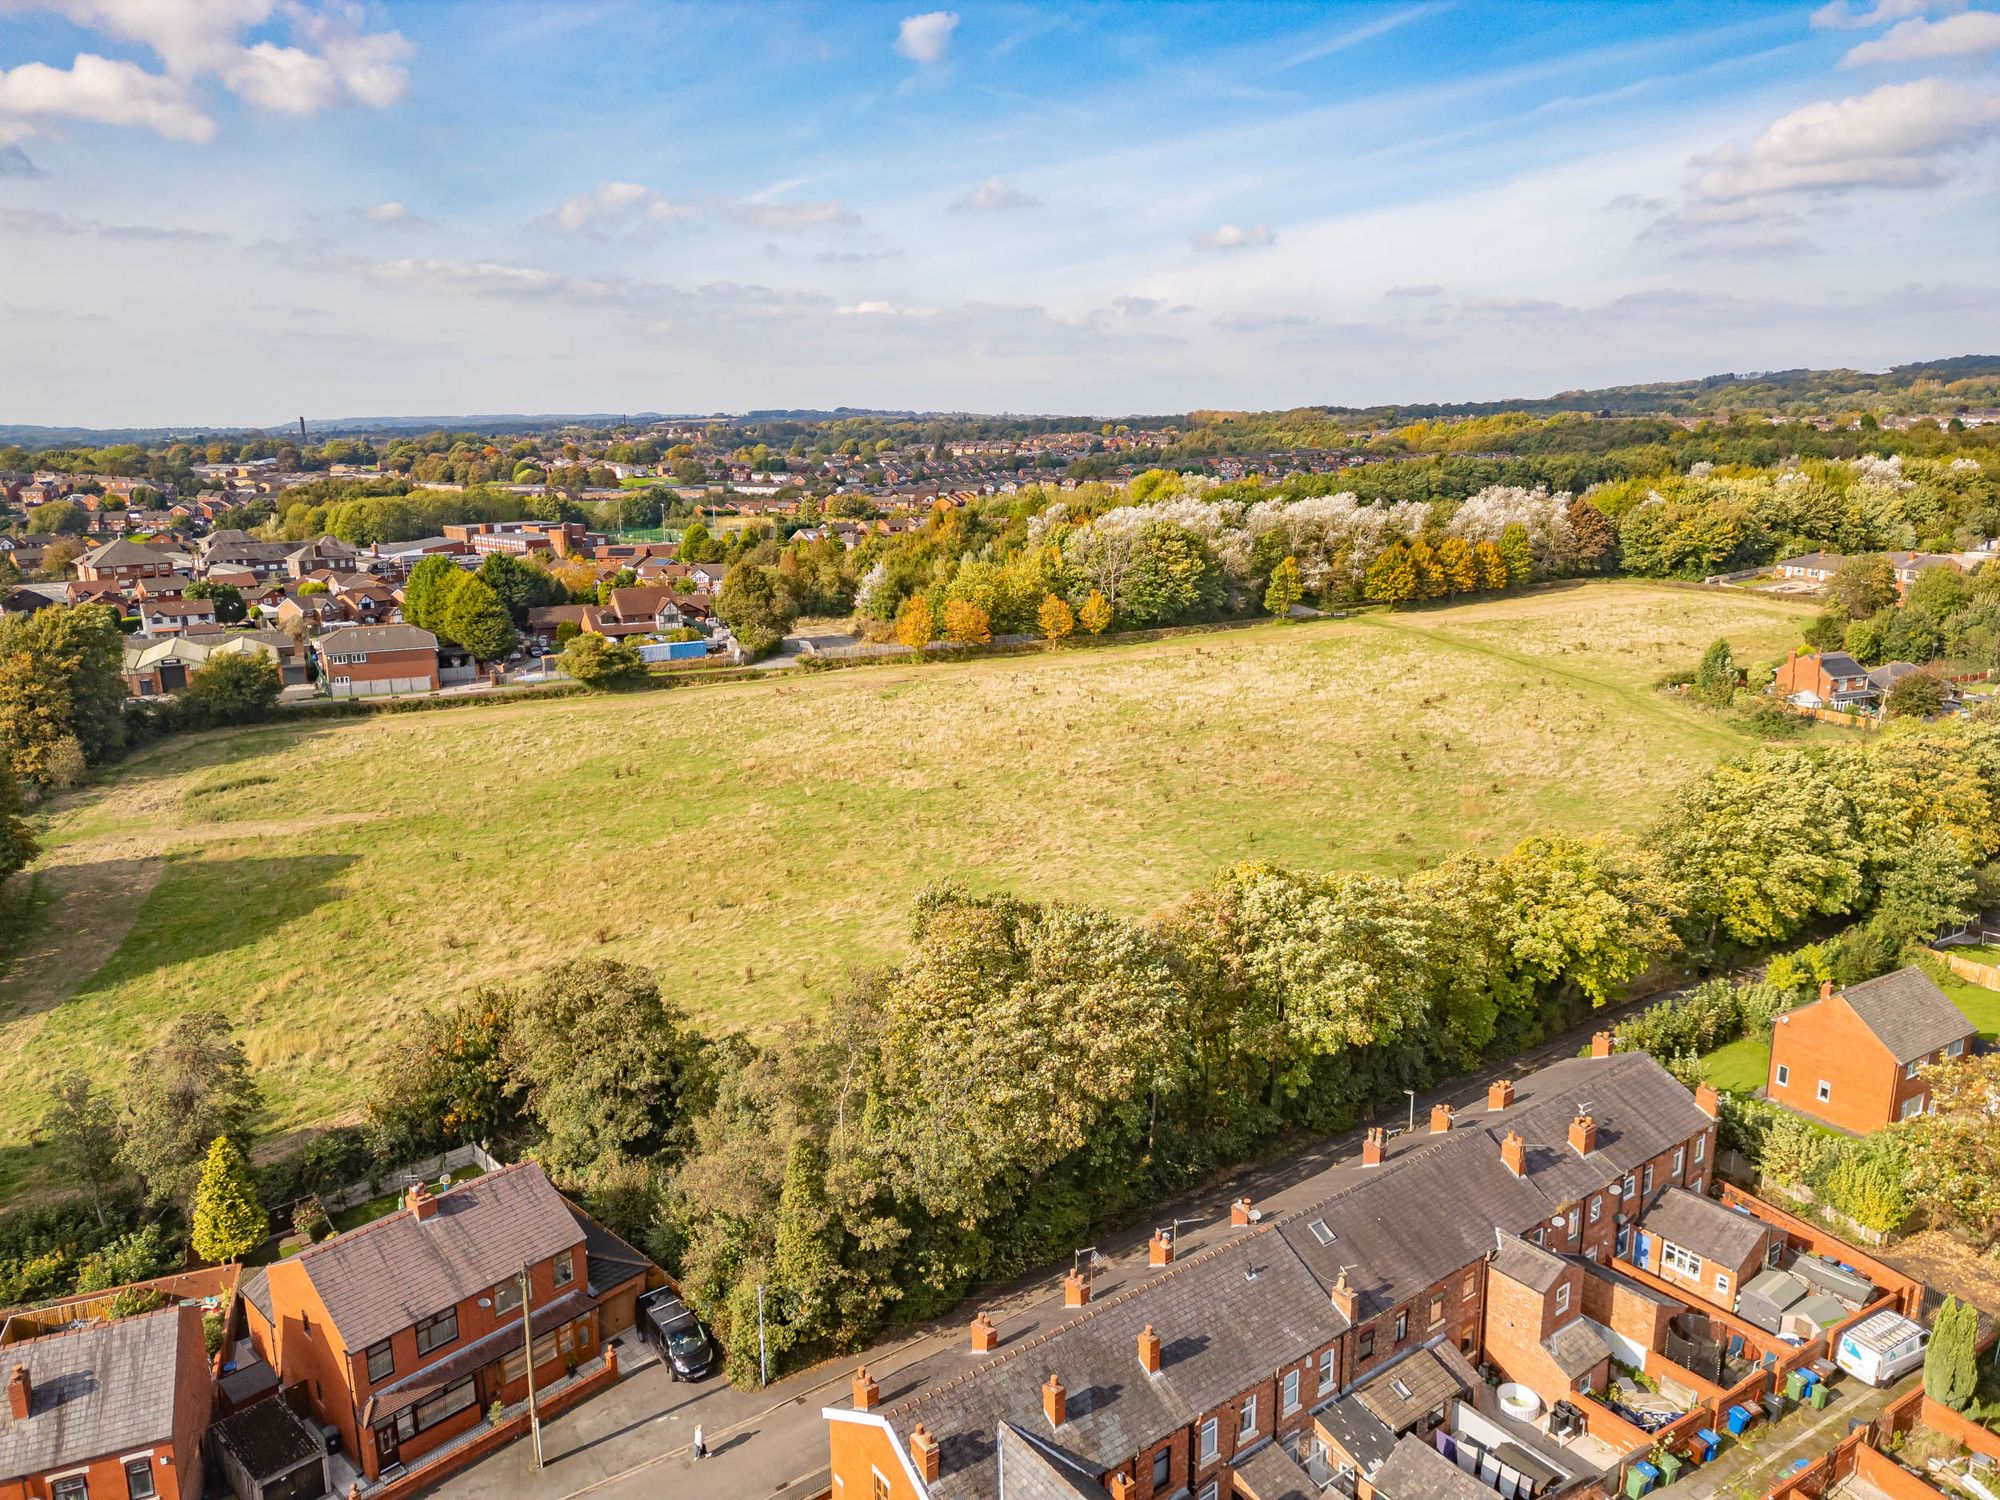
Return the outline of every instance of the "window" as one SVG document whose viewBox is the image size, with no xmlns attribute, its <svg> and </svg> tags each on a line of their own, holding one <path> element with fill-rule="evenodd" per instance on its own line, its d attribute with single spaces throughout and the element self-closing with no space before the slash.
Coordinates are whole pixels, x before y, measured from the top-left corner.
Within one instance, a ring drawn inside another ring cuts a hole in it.
<svg viewBox="0 0 2000 1500">
<path fill-rule="evenodd" d="M 1318 1243 L 1323 1246 L 1331 1245 L 1336 1239 L 1335 1233 L 1329 1229 L 1323 1220 L 1315 1220 L 1308 1225 L 1309 1229 Z"/>
<path fill-rule="evenodd" d="M 1697 1164 L 1703 1163 L 1705 1156 L 1706 1134 L 1695 1138 L 1693 1161 Z"/>
<path fill-rule="evenodd" d="M 566 1250 L 556 1257 L 553 1264 L 554 1276 L 554 1284 L 558 1287 L 566 1286 L 574 1280 L 574 1250 Z"/>
<path fill-rule="evenodd" d="M 1654 1185 L 1654 1169 L 1652 1164 L 1648 1163 L 1644 1168 L 1643 1179 L 1643 1192 L 1648 1195 L 1652 1193 Z"/>
<path fill-rule="evenodd" d="M 871 1466 L 872 1481 L 871 1488 L 871 1500 L 890 1500 L 891 1492 L 891 1484 L 886 1476 Z"/>
<path fill-rule="evenodd" d="M 1631 1175 L 1627 1175 L 1623 1182 L 1623 1194 L 1627 1197 L 1634 1195 L 1636 1188 L 1635 1180 Z"/>
<path fill-rule="evenodd" d="M 1336 1351 L 1332 1347 L 1320 1353 L 1318 1371 L 1318 1388 L 1321 1395 L 1332 1388 L 1335 1376 Z"/>
<path fill-rule="evenodd" d="M 1703 1178 L 1698 1175 L 1689 1182 L 1689 1189 L 1698 1195 L 1702 1193 L 1704 1185 Z"/>
<path fill-rule="evenodd" d="M 1601 1219 L 1602 1195 L 1593 1195 L 1589 1202 L 1589 1221 L 1594 1224 Z"/>
<path fill-rule="evenodd" d="M 417 1351 L 421 1356 L 455 1340 L 458 1336 L 455 1307 L 419 1322 L 415 1329 Z"/>
<path fill-rule="evenodd" d="M 1816 1099 L 1820 1102 L 1828 1102 L 1830 1098 L 1830 1082 L 1823 1079 L 1818 1081 L 1816 1092 Z"/>
<path fill-rule="evenodd" d="M 1357 1358 L 1363 1360 L 1370 1358 L 1374 1354 L 1375 1338 L 1375 1329 L 1371 1326 L 1361 1332 L 1357 1344 Z"/>
<path fill-rule="evenodd" d="M 1255 1433 L 1257 1421 L 1257 1397 L 1252 1395 L 1245 1399 L 1239 1411 L 1239 1439 L 1248 1438 Z"/>
<path fill-rule="evenodd" d="M 1698 1282 L 1703 1272 L 1703 1262 L 1699 1256 L 1674 1244 L 1668 1243 L 1662 1245 L 1661 1262 L 1662 1269 L 1675 1271 Z"/>
<path fill-rule="evenodd" d="M 1730 1281 L 1727 1274 L 1719 1272 L 1714 1277 L 1715 1290 L 1719 1293 L 1727 1294 L 1730 1289 Z"/>
<path fill-rule="evenodd" d="M 1916 1080 L 1923 1060 L 1909 1062 L 1905 1066 L 1905 1080 Z"/>
<path fill-rule="evenodd" d="M 1208 1461 L 1216 1457 L 1218 1450 L 1218 1419 L 1210 1416 L 1201 1424 L 1199 1444 L 1199 1456 L 1202 1461 Z"/>
<path fill-rule="evenodd" d="M 473 1378 L 469 1376 L 448 1387 L 436 1396 L 416 1404 L 414 1411 L 414 1423 L 416 1431 L 421 1432 L 476 1404 L 477 1396 Z"/>
<path fill-rule="evenodd" d="M 1444 1320 L 1444 1299 L 1442 1294 L 1433 1294 L 1429 1301 L 1428 1312 L 1428 1325 L 1434 1327 Z"/>
<path fill-rule="evenodd" d="M 518 1310 L 523 1302 L 519 1278 L 511 1277 L 495 1287 L 492 1293 L 492 1298 L 496 1315 L 506 1314 Z"/>
<path fill-rule="evenodd" d="M 1288 1415 L 1299 1410 L 1300 1372 L 1294 1370 L 1286 1373 L 1283 1379 L 1281 1409 L 1284 1414 Z"/>
<path fill-rule="evenodd" d="M 1557 1286 L 1554 1301 L 1554 1312 L 1559 1315 L 1567 1312 L 1570 1304 L 1570 1287 L 1566 1282 Z"/>
<path fill-rule="evenodd" d="M 88 1488 L 85 1474 L 73 1474 L 51 1481 L 51 1500 L 88 1500 Z"/>
<path fill-rule="evenodd" d="M 1676 1147 L 1674 1154 L 1672 1171 L 1674 1176 L 1679 1177 L 1683 1171 L 1685 1159 L 1685 1147 Z"/>
<path fill-rule="evenodd" d="M 1627 1224 L 1618 1229 L 1615 1245 L 1615 1253 L 1618 1258 L 1629 1258 L 1631 1229 Z"/>
<path fill-rule="evenodd" d="M 157 1493 L 151 1454 L 125 1460 L 124 1467 L 129 1500 L 151 1500 Z"/>
<path fill-rule="evenodd" d="M 1903 1101 L 1900 1110 L 1900 1118 L 1906 1120 L 1922 1113 L 1925 1101 L 1923 1095 L 1913 1095 Z"/>
<path fill-rule="evenodd" d="M 1217 1500 L 1218 1492 L 1218 1481 L 1210 1480 L 1204 1484 L 1198 1495 L 1197 1500 Z"/>
<path fill-rule="evenodd" d="M 366 1349 L 368 1379 L 371 1385 L 386 1380 L 394 1371 L 394 1359 L 391 1341 L 386 1339 Z"/>
<path fill-rule="evenodd" d="M 1533 1243 L 1542 1247 L 1545 1243 L 1546 1230 L 1538 1227 L 1534 1232 L 1532 1237 Z"/>
<path fill-rule="evenodd" d="M 1945 1056 L 1955 1058 L 1963 1054 L 1965 1044 L 1962 1039 L 1950 1044 L 1945 1050 Z"/>
<path fill-rule="evenodd" d="M 1567 1238 L 1574 1239 L 1578 1236 L 1580 1225 L 1579 1216 L 1577 1210 L 1573 1208 L 1569 1211 L 1567 1226 Z"/>
<path fill-rule="evenodd" d="M 1776 1082 L 1779 1087 L 1789 1086 L 1789 1065 L 1779 1065 L 1776 1071 Z"/>
<path fill-rule="evenodd" d="M 1462 1294 L 1462 1300 L 1471 1300 L 1475 1297 L 1477 1288 L 1476 1273 L 1468 1273 L 1464 1278 Z"/>
<path fill-rule="evenodd" d="M 527 1369 L 523 1351 L 517 1343 L 501 1361 L 501 1376 L 503 1383 L 512 1384 L 524 1379 Z M 558 1351 L 555 1331 L 551 1331 L 536 1340 L 534 1346 L 534 1360 L 536 1368 L 542 1368 L 555 1359 Z"/>
<path fill-rule="evenodd" d="M 1394 1330 L 1394 1341 L 1400 1343 L 1407 1337 L 1409 1316 L 1407 1311 L 1402 1311 L 1397 1314 Z"/>
<path fill-rule="evenodd" d="M 1152 1487 L 1155 1492 L 1163 1491 L 1169 1485 L 1171 1470 L 1171 1449 L 1163 1448 L 1154 1453 L 1152 1469 Z"/>
</svg>

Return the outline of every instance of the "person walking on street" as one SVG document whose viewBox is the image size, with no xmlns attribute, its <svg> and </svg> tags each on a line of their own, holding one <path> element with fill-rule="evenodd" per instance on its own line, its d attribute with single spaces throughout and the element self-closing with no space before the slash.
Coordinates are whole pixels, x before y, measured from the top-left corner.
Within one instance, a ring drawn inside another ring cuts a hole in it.
<svg viewBox="0 0 2000 1500">
<path fill-rule="evenodd" d="M 698 1424 L 694 1430 L 692 1448 L 694 1460 L 698 1461 L 708 1456 L 702 1427 Z"/>
</svg>

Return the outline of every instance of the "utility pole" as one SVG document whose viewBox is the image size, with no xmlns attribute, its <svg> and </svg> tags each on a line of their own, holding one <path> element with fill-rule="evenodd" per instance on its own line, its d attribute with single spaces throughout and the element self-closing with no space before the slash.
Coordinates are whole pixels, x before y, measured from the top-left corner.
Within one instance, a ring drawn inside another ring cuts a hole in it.
<svg viewBox="0 0 2000 1500">
<path fill-rule="evenodd" d="M 527 1384 L 527 1395 L 534 1452 L 534 1467 L 538 1471 L 543 1468 L 542 1439 L 535 1391 L 533 1363 L 534 1355 L 531 1316 L 531 1280 L 528 1267 L 524 1261 L 519 1273 Z"/>
<path fill-rule="evenodd" d="M 768 1365 L 764 1310 L 765 1288 L 761 1283 L 757 1286 L 758 1298 L 759 1355 L 760 1359 L 760 1386 L 768 1385 Z"/>
</svg>

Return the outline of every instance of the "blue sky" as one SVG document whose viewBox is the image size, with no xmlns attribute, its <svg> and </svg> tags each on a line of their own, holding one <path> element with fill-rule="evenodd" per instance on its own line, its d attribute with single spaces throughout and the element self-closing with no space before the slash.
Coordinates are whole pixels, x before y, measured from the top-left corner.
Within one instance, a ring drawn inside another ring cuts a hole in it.
<svg viewBox="0 0 2000 1500">
<path fill-rule="evenodd" d="M 392 413 L 852 406 L 1113 413 L 1539 394 L 1565 387 L 1796 365 L 1859 365 L 2000 349 L 1996 181 L 2000 158 L 2000 13 L 1988 7 L 1889 0 L 1803 5 L 1272 4 L 899 6 L 307 0 L 0 0 L 0 422 L 225 423 Z"/>
</svg>

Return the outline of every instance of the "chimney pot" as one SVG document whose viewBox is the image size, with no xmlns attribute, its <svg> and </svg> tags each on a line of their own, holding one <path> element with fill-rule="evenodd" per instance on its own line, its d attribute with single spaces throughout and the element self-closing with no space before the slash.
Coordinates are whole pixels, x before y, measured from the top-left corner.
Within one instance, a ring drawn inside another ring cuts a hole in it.
<svg viewBox="0 0 2000 1500">
<path fill-rule="evenodd" d="M 1148 1250 L 1149 1266 L 1160 1267 L 1172 1264 L 1175 1253 L 1174 1241 L 1168 1230 L 1162 1228 L 1155 1231 L 1149 1241 Z"/>
<path fill-rule="evenodd" d="M 1082 1307 L 1090 1301 L 1090 1284 L 1087 1278 L 1073 1269 L 1064 1279 L 1064 1306 L 1069 1307 Z"/>
<path fill-rule="evenodd" d="M 26 1364 L 16 1363 L 13 1367 L 7 1383 L 7 1394 L 11 1416 L 18 1421 L 25 1421 L 30 1415 L 32 1407 L 32 1384 Z"/>
<path fill-rule="evenodd" d="M 1592 1036 L 1590 1054 L 1594 1058 L 1601 1058 L 1611 1056 L 1613 1049 L 1613 1034 L 1609 1031 L 1598 1031 Z"/>
<path fill-rule="evenodd" d="M 1433 1106 L 1430 1112 L 1430 1133 L 1446 1133 L 1453 1127 L 1455 1111 L 1450 1104 L 1440 1103 Z"/>
<path fill-rule="evenodd" d="M 1112 1500 L 1133 1500 L 1137 1490 L 1137 1482 L 1129 1475 L 1122 1472 L 1113 1475 L 1109 1482 L 1109 1492 Z"/>
<path fill-rule="evenodd" d="M 1580 1155 L 1587 1156 L 1596 1150 L 1597 1142 L 1597 1127 L 1593 1117 L 1585 1113 L 1579 1113 L 1570 1122 L 1568 1133 L 1569 1142 Z"/>
<path fill-rule="evenodd" d="M 880 1384 L 870 1376 L 865 1366 L 859 1366 L 852 1378 L 852 1406 L 858 1412 L 866 1412 L 880 1403 Z"/>
<path fill-rule="evenodd" d="M 1376 1126 L 1368 1129 L 1364 1137 L 1362 1156 L 1363 1167 L 1378 1166 L 1384 1159 L 1386 1154 L 1387 1132 L 1383 1127 Z"/>
<path fill-rule="evenodd" d="M 1512 1106 L 1515 1100 L 1515 1086 L 1512 1080 L 1502 1079 L 1490 1084 L 1487 1094 L 1487 1106 L 1490 1111 L 1503 1110 Z"/>
<path fill-rule="evenodd" d="M 1252 1202 L 1246 1195 L 1232 1200 L 1230 1222 L 1233 1227 L 1245 1227 L 1251 1223 Z"/>
<path fill-rule="evenodd" d="M 1053 1427 L 1061 1428 L 1066 1420 L 1066 1390 L 1054 1372 L 1050 1372 L 1042 1389 L 1045 1414 Z"/>
<path fill-rule="evenodd" d="M 1695 1101 L 1698 1107 L 1713 1120 L 1719 1118 L 1719 1093 L 1710 1083 L 1703 1082 L 1698 1085 L 1695 1094 Z"/>
<path fill-rule="evenodd" d="M 1336 1281 L 1330 1293 L 1330 1303 L 1351 1325 L 1354 1321 L 1358 1303 L 1356 1293 L 1349 1283 L 1346 1271 L 1343 1267 L 1337 1275 Z"/>
<path fill-rule="evenodd" d="M 937 1483 L 940 1471 L 940 1450 L 937 1442 L 920 1421 L 912 1430 L 909 1442 L 912 1462 L 927 1485 Z"/>
<path fill-rule="evenodd" d="M 411 1185 L 406 1191 L 405 1202 L 412 1215 L 419 1221 L 427 1220 L 435 1215 L 437 1208 L 436 1200 L 426 1182 L 420 1181 Z"/>
<path fill-rule="evenodd" d="M 1508 1129 L 1501 1143 L 1501 1150 L 1504 1164 L 1515 1176 L 1524 1176 L 1526 1168 L 1525 1157 L 1525 1140 L 1516 1130 Z"/>
<path fill-rule="evenodd" d="M 997 1346 L 997 1328 L 986 1314 L 982 1310 L 974 1319 L 970 1326 L 971 1349 L 978 1353 L 992 1352 Z"/>
<path fill-rule="evenodd" d="M 1139 1358 L 1142 1366 L 1149 1375 L 1157 1375 L 1161 1367 L 1161 1341 L 1154 1330 L 1153 1325 L 1147 1324 L 1139 1336 L 1137 1342 Z"/>
</svg>

